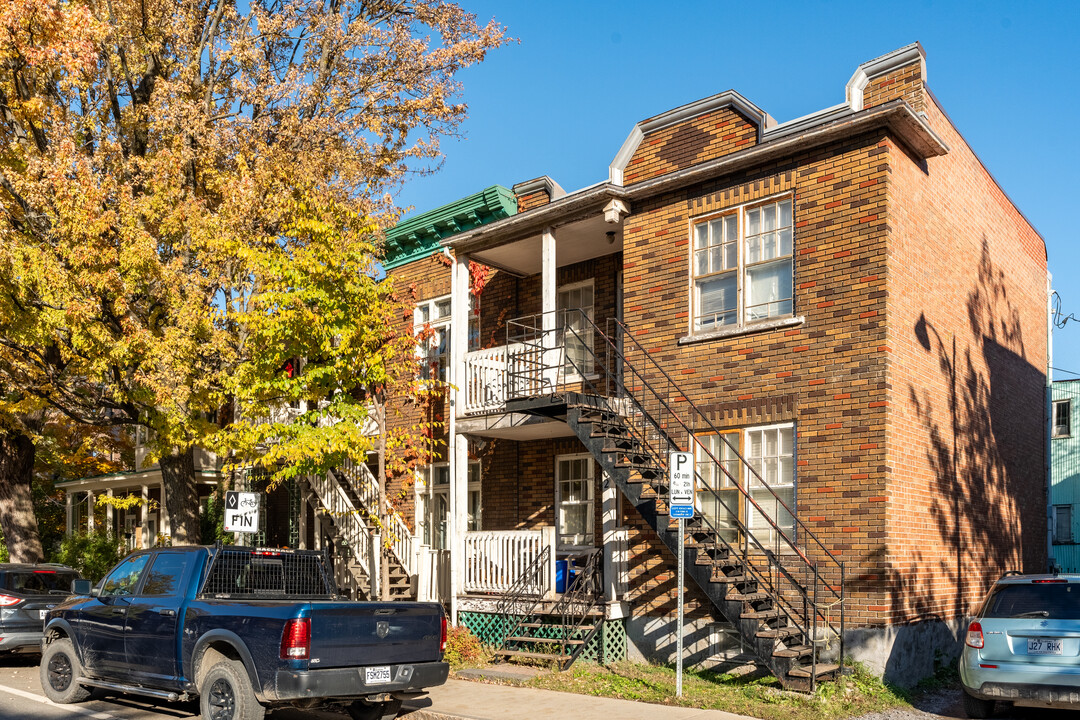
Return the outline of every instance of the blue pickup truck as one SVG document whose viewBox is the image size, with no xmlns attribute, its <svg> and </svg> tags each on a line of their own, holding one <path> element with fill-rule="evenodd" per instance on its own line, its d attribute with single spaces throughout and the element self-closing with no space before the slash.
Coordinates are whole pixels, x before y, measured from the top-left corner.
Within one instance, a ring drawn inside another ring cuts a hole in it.
<svg viewBox="0 0 1080 720">
<path fill-rule="evenodd" d="M 261 720 L 268 708 L 291 705 L 302 709 L 340 705 L 356 720 L 395 718 L 403 700 L 446 681 L 449 666 L 443 661 L 447 620 L 441 606 L 433 603 L 340 601 L 321 553 L 257 548 L 192 546 L 154 549 L 130 554 L 91 589 L 88 581 L 75 582 L 75 595 L 49 611 L 45 622 L 39 678 L 46 696 L 57 704 L 86 700 L 92 688 L 172 700 L 198 699 L 205 720 Z"/>
</svg>

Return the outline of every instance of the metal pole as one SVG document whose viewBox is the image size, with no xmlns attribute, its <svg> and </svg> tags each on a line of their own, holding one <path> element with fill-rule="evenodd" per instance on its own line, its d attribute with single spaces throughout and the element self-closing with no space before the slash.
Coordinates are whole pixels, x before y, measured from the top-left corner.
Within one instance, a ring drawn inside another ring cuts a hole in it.
<svg viewBox="0 0 1080 720">
<path fill-rule="evenodd" d="M 676 697 L 682 697 L 683 673 L 683 640 L 684 618 L 684 585 L 683 581 L 684 567 L 684 545 L 685 541 L 684 526 L 684 518 L 678 518 L 678 529 L 679 541 L 678 545 L 677 594 L 678 607 L 677 616 L 677 650 L 676 667 L 677 671 L 676 682 Z"/>
</svg>

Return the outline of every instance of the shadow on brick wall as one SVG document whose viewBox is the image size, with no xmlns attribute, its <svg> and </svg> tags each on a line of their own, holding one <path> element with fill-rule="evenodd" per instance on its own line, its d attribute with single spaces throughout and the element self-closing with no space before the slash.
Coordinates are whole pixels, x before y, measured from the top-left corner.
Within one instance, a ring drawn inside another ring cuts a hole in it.
<svg viewBox="0 0 1080 720">
<path fill-rule="evenodd" d="M 1035 494 L 1042 492 L 1043 392 L 1045 373 L 1028 362 L 1018 308 L 1010 299 L 1002 270 L 992 263 L 988 243 L 984 237 L 976 283 L 966 299 L 971 340 L 962 342 L 923 313 L 912 330 L 923 351 L 937 358 L 937 369 L 947 386 L 945 395 L 909 384 L 909 398 L 929 439 L 927 458 L 933 474 L 921 500 L 928 506 L 935 540 L 900 563 L 891 559 L 884 582 L 892 595 L 892 616 L 910 623 L 947 623 L 952 630 L 937 649 L 946 657 L 958 650 L 960 625 L 953 621 L 968 615 L 993 581 L 1007 570 L 1043 571 L 1046 557 L 1037 547 L 1045 531 Z M 886 677 L 913 661 L 901 647 L 893 647 L 886 668 Z M 933 657 L 920 659 L 927 673 L 933 671 Z"/>
</svg>

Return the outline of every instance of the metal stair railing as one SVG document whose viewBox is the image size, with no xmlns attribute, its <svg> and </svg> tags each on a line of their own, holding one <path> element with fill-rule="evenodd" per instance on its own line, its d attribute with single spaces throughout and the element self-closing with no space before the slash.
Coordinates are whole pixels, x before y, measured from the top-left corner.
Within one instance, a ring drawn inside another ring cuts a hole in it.
<svg viewBox="0 0 1080 720">
<path fill-rule="evenodd" d="M 839 638 L 841 659 L 844 645 L 844 566 L 791 510 L 754 468 L 686 397 L 674 381 L 621 321 L 612 319 L 616 332 L 603 333 L 584 311 L 578 311 L 588 335 L 579 334 L 564 317 L 574 310 L 561 310 L 565 322 L 555 324 L 557 330 L 544 329 L 542 313 L 508 322 L 508 338 L 524 344 L 528 362 L 516 362 L 508 357 L 507 398 L 533 394 L 538 388 L 554 394 L 570 390 L 576 384 L 598 396 L 629 402 L 629 408 L 603 403 L 602 409 L 622 416 L 630 433 L 660 471 L 666 468 L 668 450 L 693 450 L 698 485 L 731 514 L 743 541 L 741 550 L 733 547 L 708 517 L 697 516 L 696 521 L 711 530 L 714 541 L 742 556 L 742 567 L 770 590 L 770 596 L 789 622 L 808 638 L 813 648 L 811 685 L 815 684 L 819 625 Z M 743 500 L 767 522 L 773 547 L 766 547 L 733 507 L 696 470 L 703 458 L 729 478 Z M 817 560 L 811 559 L 746 489 L 752 480 L 771 494 L 775 503 L 790 515 L 796 536 L 809 541 L 819 559 L 829 565 L 833 579 L 824 578 Z M 716 434 L 728 447 L 748 476 L 746 484 L 733 476 L 698 436 Z M 627 358 L 624 347 L 626 343 L 652 366 L 651 376 L 662 381 L 665 387 L 659 391 L 647 375 Z M 552 347 L 565 346 L 568 334 L 576 338 L 576 347 L 585 349 L 581 363 L 570 353 L 552 353 Z M 805 608 L 801 614 L 776 584 L 783 578 Z M 672 406 L 683 402 L 696 422 L 696 431 Z M 606 360 L 601 363 L 593 347 L 593 340 L 600 339 L 605 349 Z M 601 393 L 595 380 L 597 368 L 604 371 L 605 392 Z M 831 620 L 831 607 L 838 604 L 840 608 L 839 628 Z M 794 571 L 782 562 L 793 557 L 797 565 Z M 756 564 L 763 557 L 767 566 L 764 574 Z M 685 434 L 685 444 L 680 444 L 674 435 Z M 819 587 L 826 591 L 824 601 L 818 596 Z M 537 372 L 542 380 L 528 376 Z M 557 356 L 557 364 L 549 364 Z"/>
<path fill-rule="evenodd" d="M 560 655 L 565 657 L 566 661 L 560 669 L 565 670 L 571 666 L 601 626 L 599 621 L 585 637 L 577 639 L 582 640 L 568 656 L 567 651 L 567 641 L 580 631 L 590 617 L 590 612 L 596 608 L 596 600 L 600 591 L 599 552 L 591 552 L 583 569 L 576 574 L 553 609 L 550 614 L 561 617 L 560 638 Z"/>
<path fill-rule="evenodd" d="M 546 570 L 553 550 L 549 545 L 545 545 L 541 551 L 522 572 L 511 587 L 500 598 L 496 605 L 495 614 L 499 619 L 500 649 L 507 649 L 508 638 L 515 635 L 527 618 L 535 614 L 536 609 L 551 590 Z M 521 616 L 522 620 L 513 621 L 512 616 Z M 524 612 L 519 611 L 525 604 L 529 608 Z"/>
</svg>

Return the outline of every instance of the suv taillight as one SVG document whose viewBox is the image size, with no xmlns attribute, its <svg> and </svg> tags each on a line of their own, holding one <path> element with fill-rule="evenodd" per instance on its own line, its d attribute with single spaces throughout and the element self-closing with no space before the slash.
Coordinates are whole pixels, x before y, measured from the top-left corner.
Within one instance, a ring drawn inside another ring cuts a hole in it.
<svg viewBox="0 0 1080 720">
<path fill-rule="evenodd" d="M 22 601 L 22 598 L 15 597 L 2 594 L 0 594 L 0 607 L 5 607 L 14 605 Z"/>
<path fill-rule="evenodd" d="M 982 628 L 980 623 L 976 621 L 970 624 L 966 635 L 965 644 L 969 647 L 979 649 L 984 647 L 984 640 Z"/>
<path fill-rule="evenodd" d="M 281 659 L 308 659 L 310 654 L 310 618 L 300 618 L 287 621 L 283 633 L 280 652 Z"/>
<path fill-rule="evenodd" d="M 441 619 L 441 629 L 440 652 L 445 652 L 447 644 L 448 630 L 447 623 L 447 619 L 444 614 Z"/>
</svg>

